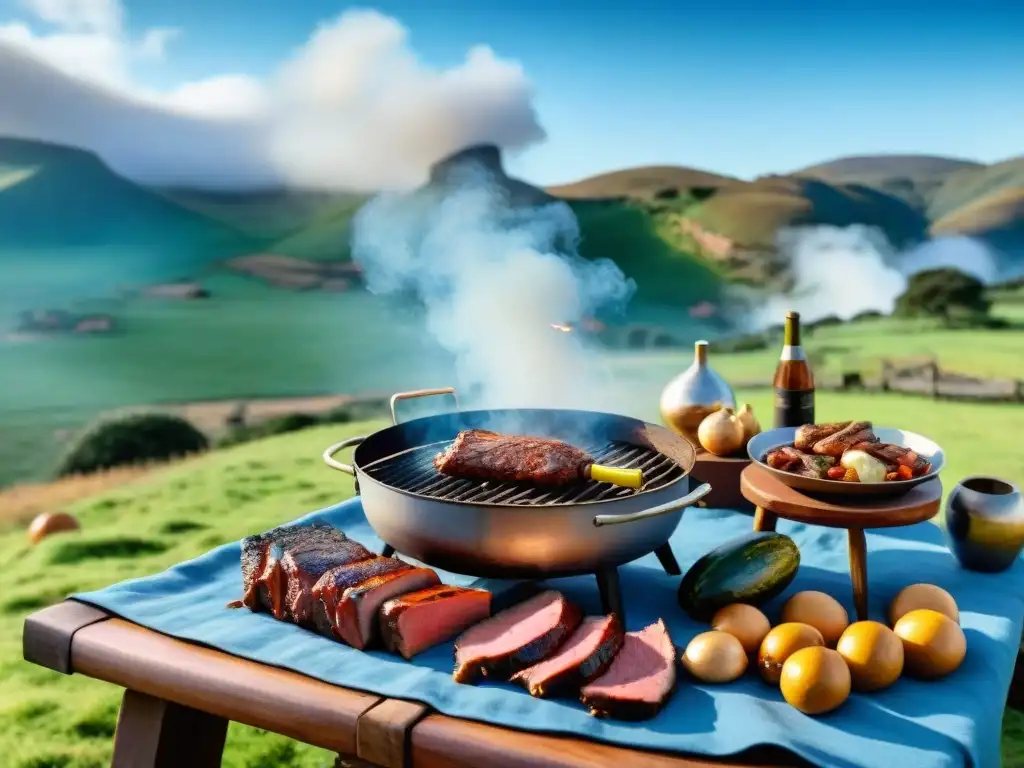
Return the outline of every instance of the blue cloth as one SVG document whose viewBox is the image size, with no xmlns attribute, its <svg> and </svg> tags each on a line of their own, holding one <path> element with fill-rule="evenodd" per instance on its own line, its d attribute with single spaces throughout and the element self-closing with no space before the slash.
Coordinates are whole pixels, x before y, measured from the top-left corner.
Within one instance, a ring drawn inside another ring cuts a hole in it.
<svg viewBox="0 0 1024 768">
<path fill-rule="evenodd" d="M 981 768 L 1000 765 L 1001 718 L 1022 631 L 1024 564 L 1018 562 L 1004 574 L 984 575 L 961 570 L 942 543 L 940 530 L 925 522 L 912 527 L 868 533 L 871 616 L 884 621 L 886 604 L 903 585 L 931 581 L 951 592 L 959 604 L 969 650 L 961 668 L 947 679 L 927 683 L 904 678 L 884 692 L 853 696 L 836 712 L 819 718 L 807 717 L 786 704 L 779 693 L 750 672 L 734 684 L 703 686 L 683 679 L 666 708 L 655 719 L 637 724 L 594 719 L 578 703 L 540 700 L 509 684 L 460 685 L 452 682 L 452 644 L 435 647 L 409 662 L 383 652 L 361 652 L 261 614 L 224 607 L 241 592 L 239 543 L 229 544 L 159 574 L 73 597 L 170 636 L 199 642 L 242 657 L 285 668 L 349 688 L 425 702 L 444 714 L 509 727 L 583 737 L 627 746 L 725 757 L 762 743 L 781 746 L 823 767 L 900 766 L 919 768 L 972 765 Z M 676 605 L 677 578 L 665 574 L 652 554 L 620 569 L 629 627 L 633 631 L 663 616 L 679 649 L 706 626 L 691 622 Z M 781 522 L 779 530 L 797 541 L 803 558 L 796 583 L 787 592 L 817 588 L 838 598 L 853 616 L 845 531 Z M 750 517 L 722 510 L 689 509 L 671 541 L 684 570 L 706 551 L 751 528 Z M 371 548 L 382 545 L 367 523 L 358 499 L 306 516 L 297 522 L 328 521 Z M 594 614 L 601 610 L 592 576 L 550 582 Z M 496 584 L 441 572 L 446 583 L 491 586 Z M 774 621 L 779 601 L 766 609 Z"/>
</svg>

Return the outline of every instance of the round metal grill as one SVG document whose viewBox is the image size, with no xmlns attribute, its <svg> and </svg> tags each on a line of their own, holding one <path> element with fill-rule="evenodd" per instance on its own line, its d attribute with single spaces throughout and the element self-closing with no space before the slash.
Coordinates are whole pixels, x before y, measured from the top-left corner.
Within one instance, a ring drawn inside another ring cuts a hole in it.
<svg viewBox="0 0 1024 768">
<path fill-rule="evenodd" d="M 434 456 L 448 447 L 452 441 L 443 441 L 411 449 L 377 461 L 361 469 L 370 477 L 395 489 L 440 500 L 465 503 L 534 506 L 559 505 L 617 499 L 667 486 L 686 474 L 672 459 L 651 449 L 621 442 L 612 442 L 587 450 L 597 463 L 610 466 L 643 469 L 644 483 L 642 489 L 630 489 L 601 482 L 591 481 L 554 487 L 514 483 L 502 483 L 452 477 L 440 474 L 433 465 Z"/>
</svg>

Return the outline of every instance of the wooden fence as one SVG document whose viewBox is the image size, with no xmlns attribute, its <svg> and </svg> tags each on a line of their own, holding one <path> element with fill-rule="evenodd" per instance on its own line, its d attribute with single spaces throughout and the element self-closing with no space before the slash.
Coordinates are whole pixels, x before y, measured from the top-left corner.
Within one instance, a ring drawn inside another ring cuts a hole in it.
<svg viewBox="0 0 1024 768">
<path fill-rule="evenodd" d="M 952 372 L 942 371 L 936 360 L 913 364 L 885 359 L 882 363 L 880 375 L 869 376 L 858 370 L 846 370 L 838 376 L 823 377 L 815 383 L 818 389 L 837 391 L 859 391 L 894 392 L 924 396 L 934 399 L 1024 403 L 1024 380 L 975 378 Z M 771 385 L 765 381 L 739 384 L 736 388 L 759 388 Z"/>
</svg>

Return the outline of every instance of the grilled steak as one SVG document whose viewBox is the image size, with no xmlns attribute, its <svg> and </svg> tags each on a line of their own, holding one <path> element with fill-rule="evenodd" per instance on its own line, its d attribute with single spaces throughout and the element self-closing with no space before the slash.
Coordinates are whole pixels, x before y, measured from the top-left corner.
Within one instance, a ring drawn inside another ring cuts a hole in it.
<svg viewBox="0 0 1024 768">
<path fill-rule="evenodd" d="M 856 444 L 866 442 L 871 443 L 878 442 L 878 439 L 871 430 L 871 422 L 851 422 L 841 430 L 818 441 L 812 447 L 813 453 L 838 458 L 847 450 Z"/>
<path fill-rule="evenodd" d="M 848 421 L 817 425 L 813 424 L 804 425 L 798 428 L 795 434 L 794 441 L 794 447 L 802 451 L 811 451 L 814 445 L 828 437 L 837 433 L 849 426 L 853 422 Z"/>
<path fill-rule="evenodd" d="M 474 429 L 460 432 L 453 443 L 434 458 L 434 466 L 440 473 L 451 476 L 492 480 L 502 482 L 529 482 L 542 485 L 555 485 L 571 483 L 585 479 L 588 466 L 594 463 L 593 458 L 583 451 L 562 441 L 534 437 L 502 435 L 491 431 Z"/>
<path fill-rule="evenodd" d="M 577 696 L 582 687 L 603 675 L 622 646 L 624 638 L 622 627 L 614 614 L 603 617 L 586 617 L 576 630 L 553 656 L 513 676 L 512 681 L 521 683 L 535 697 L 562 696 Z"/>
<path fill-rule="evenodd" d="M 440 643 L 450 640 L 469 627 L 489 617 L 491 608 L 491 594 L 484 590 L 444 585 L 440 585 L 408 593 L 383 603 L 379 613 L 379 622 L 384 645 L 389 651 L 396 652 L 409 659 L 421 652 Z"/>
<path fill-rule="evenodd" d="M 390 599 L 406 593 L 437 585 L 441 582 L 433 570 L 415 567 L 394 558 L 376 556 L 370 559 L 332 568 L 325 573 L 312 588 L 312 596 L 321 603 L 322 614 L 319 609 L 315 612 L 314 623 L 320 632 L 327 630 L 337 638 L 357 649 L 364 649 L 380 637 L 377 613 L 381 605 Z"/>
<path fill-rule="evenodd" d="M 342 531 L 327 525 L 280 527 L 259 535 L 244 538 L 241 543 L 241 566 L 243 582 L 243 604 L 254 611 L 266 610 L 283 619 L 286 586 L 281 563 L 286 553 L 294 547 L 310 553 L 318 551 L 324 553 L 337 549 L 349 541 Z"/>
<path fill-rule="evenodd" d="M 676 656 L 674 647 L 664 622 L 660 620 L 638 632 L 626 633 L 622 647 L 604 674 L 582 689 L 580 699 L 594 716 L 628 720 L 645 720 L 657 714 L 669 697 L 676 682 Z"/>
<path fill-rule="evenodd" d="M 580 623 L 582 616 L 580 609 L 567 601 L 560 592 L 549 590 L 503 611 L 471 627 L 456 640 L 454 680 L 461 683 L 473 682 L 482 677 L 504 680 L 552 655 L 568 638 Z"/>
</svg>

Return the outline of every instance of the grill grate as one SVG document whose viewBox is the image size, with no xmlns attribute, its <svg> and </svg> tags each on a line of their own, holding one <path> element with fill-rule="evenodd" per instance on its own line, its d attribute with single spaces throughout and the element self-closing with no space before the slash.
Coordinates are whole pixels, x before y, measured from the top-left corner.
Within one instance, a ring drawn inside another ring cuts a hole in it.
<svg viewBox="0 0 1024 768">
<path fill-rule="evenodd" d="M 468 503 L 534 506 L 574 504 L 623 498 L 645 491 L 661 488 L 680 478 L 685 472 L 670 458 L 651 449 L 620 442 L 613 442 L 587 451 L 598 464 L 627 468 L 641 467 L 644 478 L 643 488 L 637 490 L 594 481 L 554 487 L 544 487 L 518 483 L 503 483 L 451 477 L 439 474 L 433 465 L 433 457 L 453 442 L 443 441 L 408 450 L 375 462 L 363 469 L 370 477 L 393 488 L 439 500 Z"/>
</svg>

